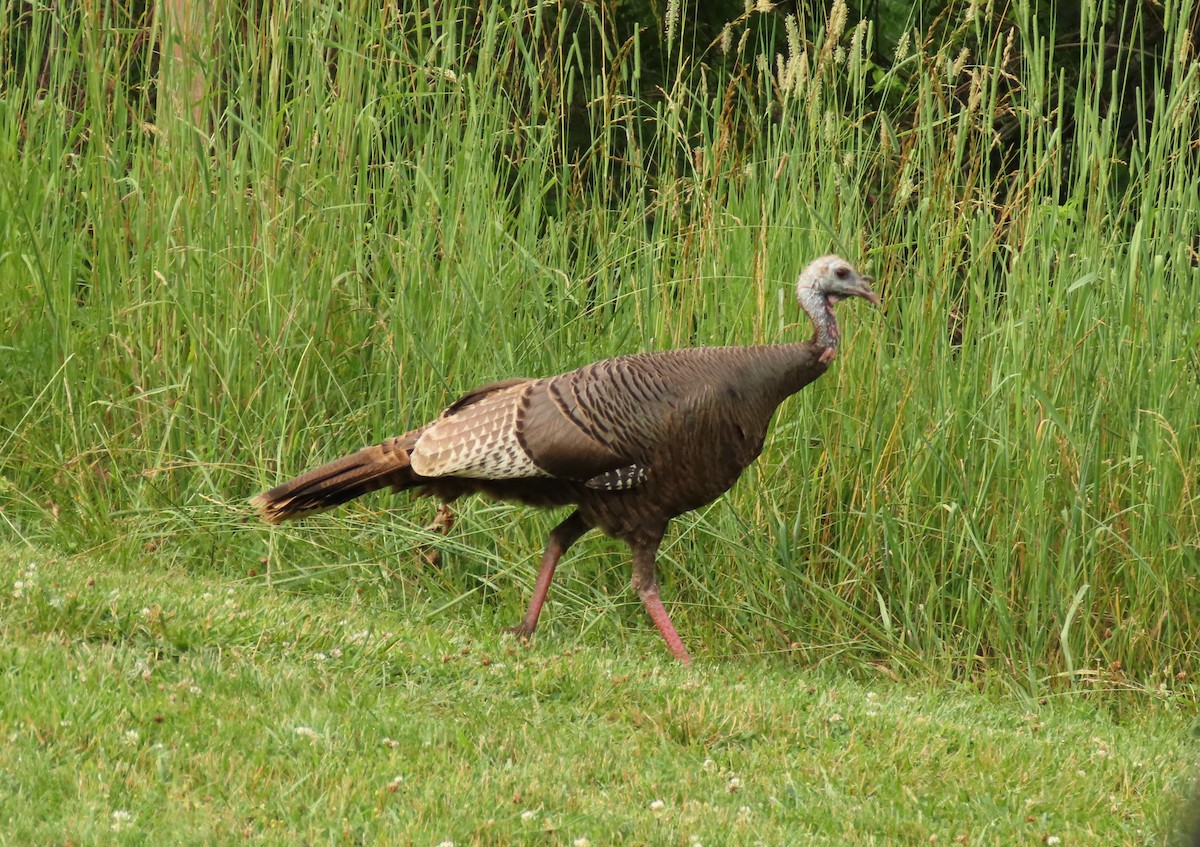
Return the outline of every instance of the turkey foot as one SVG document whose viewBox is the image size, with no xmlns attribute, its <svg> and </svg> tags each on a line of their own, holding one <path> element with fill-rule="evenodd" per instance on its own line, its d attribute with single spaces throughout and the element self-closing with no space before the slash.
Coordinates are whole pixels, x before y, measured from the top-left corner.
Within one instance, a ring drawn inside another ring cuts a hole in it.
<svg viewBox="0 0 1200 847">
<path fill-rule="evenodd" d="M 433 521 L 424 528 L 426 532 L 432 532 L 446 537 L 454 526 L 455 520 L 453 512 L 447 503 L 440 503 Z M 440 564 L 441 555 L 440 551 L 431 545 L 422 545 L 418 549 L 429 565 L 436 567 Z"/>
<path fill-rule="evenodd" d="M 523 644 L 528 645 L 534 630 L 527 628 L 525 622 L 523 621 L 512 627 L 507 628 L 505 631 L 513 635 L 519 641 Z"/>
</svg>

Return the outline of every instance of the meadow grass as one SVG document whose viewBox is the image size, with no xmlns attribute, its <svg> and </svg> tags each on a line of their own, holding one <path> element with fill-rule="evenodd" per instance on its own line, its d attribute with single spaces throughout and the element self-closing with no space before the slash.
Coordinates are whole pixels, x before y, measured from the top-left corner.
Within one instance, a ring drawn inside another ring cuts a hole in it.
<svg viewBox="0 0 1200 847">
<path fill-rule="evenodd" d="M 1194 763 L 1194 722 L 1169 695 L 1100 709 L 1085 693 L 1030 699 L 986 697 L 959 687 L 895 682 L 882 672 L 860 679 L 779 659 L 702 661 L 684 669 L 664 653 L 651 626 L 630 616 L 634 638 L 604 644 L 552 617 L 538 645 L 522 648 L 477 607 L 448 618 L 428 603 L 402 610 L 372 591 L 296 592 L 268 587 L 262 578 L 238 579 L 163 567 L 153 558 L 112 568 L 103 556 L 56 557 L 24 546 L 0 547 L 0 722 L 6 742 L 0 749 L 0 844 L 533 844 L 1167 844 L 1178 829 Z"/>
<path fill-rule="evenodd" d="M 278 589 L 337 596 L 355 586 L 381 594 L 395 610 L 438 609 L 444 622 L 519 618 L 541 543 L 556 517 L 479 501 L 465 502 L 436 570 L 414 556 L 433 506 L 378 495 L 331 515 L 272 531 L 251 522 L 245 499 L 295 472 L 428 420 L 466 388 L 501 377 L 554 374 L 611 354 L 691 345 L 790 341 L 810 333 L 790 294 L 796 273 L 813 256 L 836 249 L 879 278 L 884 309 L 842 305 L 843 349 L 832 371 L 781 408 L 763 456 L 727 498 L 677 522 L 661 557 L 665 600 L 697 658 L 770 655 L 982 682 L 1031 693 L 1071 688 L 1191 694 L 1200 622 L 1198 268 L 1197 63 L 1186 47 L 1190 4 L 1170 5 L 1167 74 L 1132 137 L 1119 137 L 1098 50 L 1084 48 L 1072 122 L 1064 122 L 1062 73 L 1047 62 L 1036 19 L 990 34 L 973 18 L 981 50 L 965 58 L 913 35 L 891 69 L 870 63 L 871 30 L 789 24 L 789 54 L 769 57 L 743 19 L 703 63 L 680 62 L 653 97 L 643 96 L 638 43 L 599 19 L 569 28 L 546 6 L 482 4 L 479 12 L 312 2 L 245 20 L 225 9 L 204 126 L 150 110 L 147 87 L 129 84 L 135 40 L 124 23 L 90 7 L 34 17 L 28 43 L 53 32 L 49 89 L 37 88 L 42 53 L 32 47 L 6 61 L 0 111 L 0 492 L 5 536 L 124 568 L 147 556 L 166 573 L 240 580 L 253 570 Z M 618 653 L 636 621 L 625 549 L 595 537 L 578 545 L 553 588 L 549 618 Z M 905 127 L 877 108 L 877 92 L 898 85 L 919 119 Z M 1021 135 L 1015 158 L 997 157 L 999 131 Z M 1082 23 L 1092 37 L 1113 35 L 1094 9 Z"/>
</svg>

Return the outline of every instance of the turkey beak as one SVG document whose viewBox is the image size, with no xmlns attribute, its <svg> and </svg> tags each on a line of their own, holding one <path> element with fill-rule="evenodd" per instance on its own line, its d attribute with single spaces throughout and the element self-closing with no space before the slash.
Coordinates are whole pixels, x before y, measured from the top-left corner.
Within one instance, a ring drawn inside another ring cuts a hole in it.
<svg viewBox="0 0 1200 847">
<path fill-rule="evenodd" d="M 882 303 L 879 297 L 870 286 L 870 283 L 874 282 L 874 278 L 869 275 L 861 275 L 860 282 L 853 294 L 861 297 L 878 306 Z"/>
</svg>

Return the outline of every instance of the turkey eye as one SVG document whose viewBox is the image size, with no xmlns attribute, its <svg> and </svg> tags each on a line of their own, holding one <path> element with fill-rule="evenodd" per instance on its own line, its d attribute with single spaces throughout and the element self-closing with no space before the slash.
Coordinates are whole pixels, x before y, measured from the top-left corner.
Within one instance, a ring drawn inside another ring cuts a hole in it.
<svg viewBox="0 0 1200 847">
<path fill-rule="evenodd" d="M 840 266 L 835 271 L 835 276 L 840 280 L 844 280 L 848 279 L 849 275 L 849 269 L 844 266 Z"/>
</svg>

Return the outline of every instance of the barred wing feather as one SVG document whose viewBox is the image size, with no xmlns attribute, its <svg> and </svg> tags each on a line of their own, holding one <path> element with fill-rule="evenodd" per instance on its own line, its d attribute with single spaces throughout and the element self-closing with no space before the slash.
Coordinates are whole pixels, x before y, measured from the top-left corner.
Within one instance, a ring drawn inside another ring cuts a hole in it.
<svg viewBox="0 0 1200 847">
<path fill-rule="evenodd" d="M 672 356 L 638 355 L 611 359 L 545 380 L 511 380 L 478 389 L 458 400 L 424 431 L 412 451 L 412 470 L 425 477 L 454 476 L 482 479 L 554 478 L 584 481 L 592 489 L 622 490 L 640 486 L 649 472 L 649 461 L 656 449 L 684 423 L 679 411 L 687 405 L 687 392 L 696 390 L 697 377 Z"/>
</svg>

